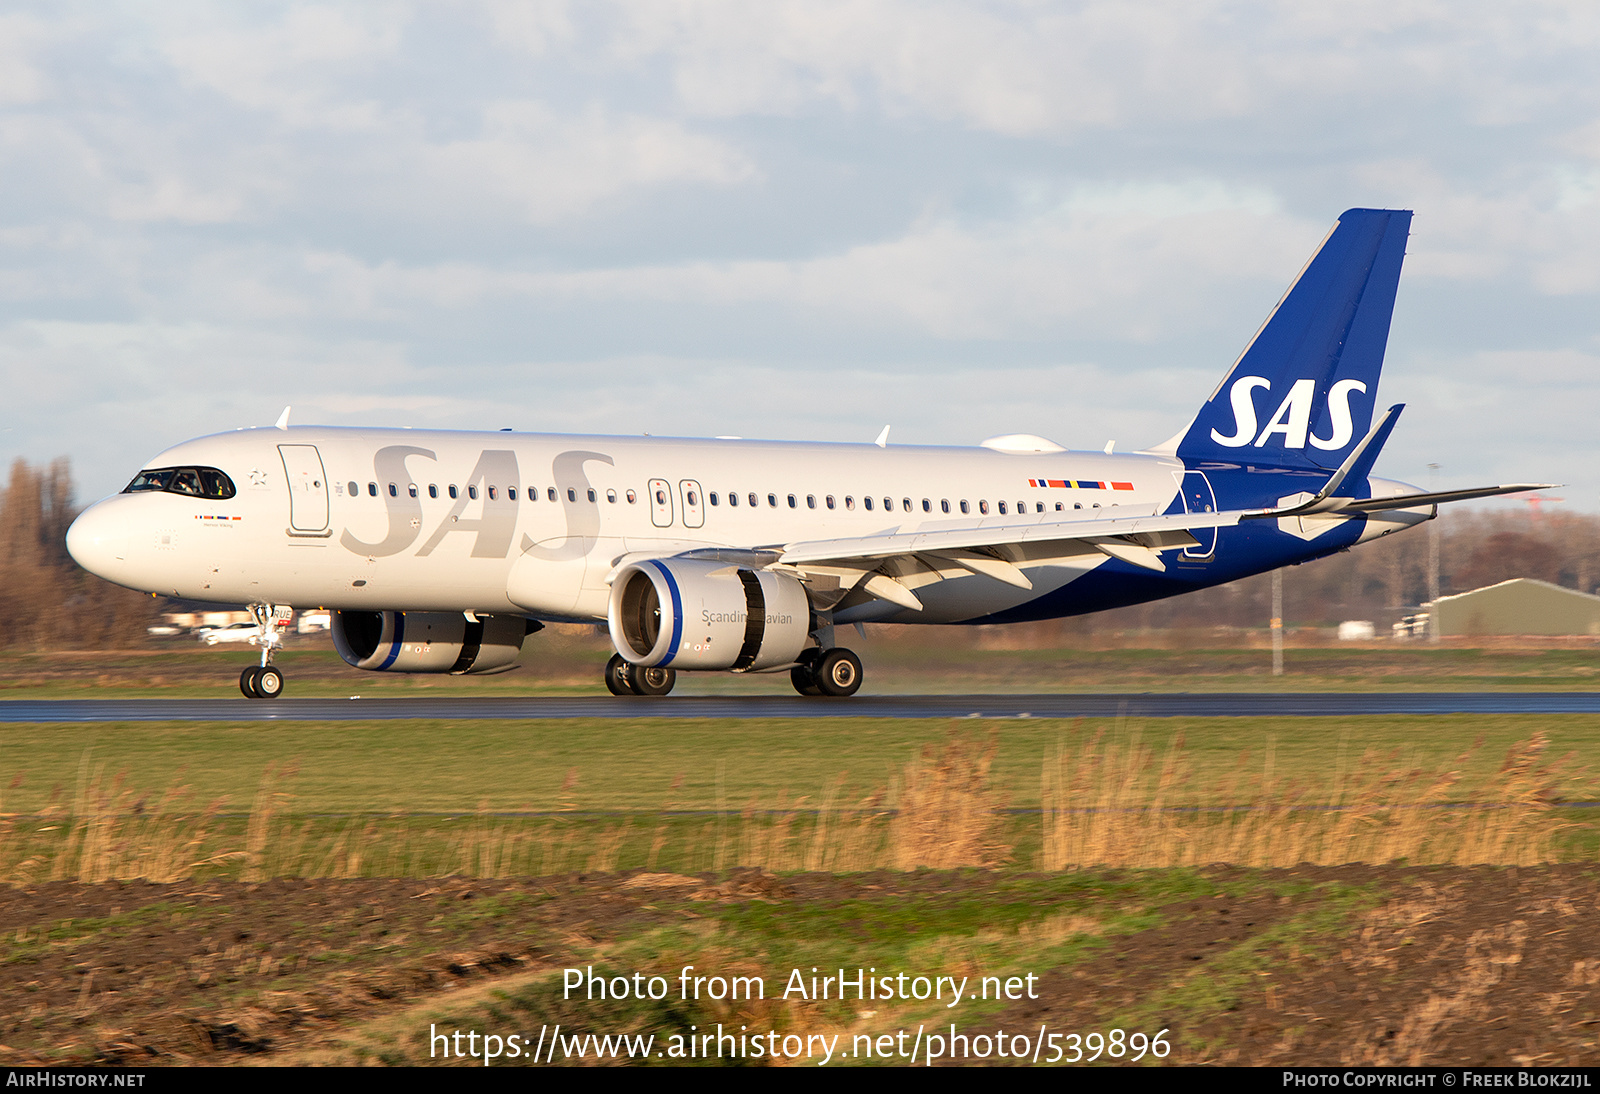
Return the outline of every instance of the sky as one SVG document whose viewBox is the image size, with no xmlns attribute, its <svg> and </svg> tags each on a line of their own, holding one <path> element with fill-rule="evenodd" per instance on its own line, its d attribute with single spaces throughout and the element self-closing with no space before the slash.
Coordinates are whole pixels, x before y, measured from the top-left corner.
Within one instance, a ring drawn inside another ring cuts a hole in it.
<svg viewBox="0 0 1600 1094">
<path fill-rule="evenodd" d="M 889 0 L 203 4 L 11 0 L 0 17 L 0 456 L 72 459 L 81 502 L 117 491 L 150 456 L 188 437 L 272 422 L 291 404 L 293 423 L 869 441 L 888 423 L 893 444 L 973 444 L 999 433 L 1032 432 L 1077 449 L 1158 445 L 1190 420 L 1343 209 L 1362 206 L 1416 211 L 1379 400 L 1409 406 L 1376 471 L 1426 487 L 1550 480 L 1567 510 L 1600 511 L 1600 5 L 1585 2 L 1353 2 L 953 3 Z"/>
</svg>

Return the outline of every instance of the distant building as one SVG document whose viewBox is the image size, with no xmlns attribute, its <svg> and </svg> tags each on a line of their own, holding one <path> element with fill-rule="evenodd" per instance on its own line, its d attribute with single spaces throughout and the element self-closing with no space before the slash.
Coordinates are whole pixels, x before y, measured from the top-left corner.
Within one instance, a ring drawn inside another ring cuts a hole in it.
<svg viewBox="0 0 1600 1094">
<path fill-rule="evenodd" d="M 1531 579 L 1512 579 L 1498 584 L 1443 598 L 1428 606 L 1442 637 L 1506 635 L 1600 636 L 1600 597 Z"/>
</svg>

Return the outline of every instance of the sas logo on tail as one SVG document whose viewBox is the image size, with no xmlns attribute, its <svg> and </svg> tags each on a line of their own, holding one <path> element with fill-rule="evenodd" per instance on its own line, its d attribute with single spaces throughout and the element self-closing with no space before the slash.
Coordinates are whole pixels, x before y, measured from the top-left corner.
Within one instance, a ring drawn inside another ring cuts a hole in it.
<svg viewBox="0 0 1600 1094">
<path fill-rule="evenodd" d="M 1316 448 L 1328 451 L 1338 450 L 1349 444 L 1354 434 L 1349 400 L 1352 390 L 1366 394 L 1367 387 L 1362 381 L 1349 379 L 1337 381 L 1328 393 L 1328 409 L 1332 434 L 1324 439 L 1309 432 L 1316 384 L 1312 379 L 1296 380 L 1265 427 L 1257 434 L 1258 420 L 1253 391 L 1256 387 L 1271 391 L 1271 381 L 1259 376 L 1244 376 L 1235 381 L 1229 390 L 1236 431 L 1229 437 L 1212 428 L 1210 436 L 1213 441 L 1227 447 L 1236 448 L 1252 445 L 1263 448 L 1275 434 L 1282 434 L 1282 448 L 1304 449 L 1308 441 Z"/>
</svg>

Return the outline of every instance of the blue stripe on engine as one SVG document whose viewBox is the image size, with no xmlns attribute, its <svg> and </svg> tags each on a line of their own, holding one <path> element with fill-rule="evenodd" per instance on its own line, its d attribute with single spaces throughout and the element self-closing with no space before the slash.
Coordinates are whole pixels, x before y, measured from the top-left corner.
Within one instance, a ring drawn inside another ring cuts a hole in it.
<svg viewBox="0 0 1600 1094">
<path fill-rule="evenodd" d="M 378 667 L 377 671 L 387 670 L 397 659 L 402 649 L 404 640 L 404 612 L 396 612 L 394 615 L 395 623 L 394 627 L 395 635 L 390 651 L 385 661 Z"/>
<path fill-rule="evenodd" d="M 661 573 L 668 585 L 672 600 L 673 625 L 670 646 L 667 654 L 657 665 L 663 667 L 671 663 L 679 648 L 682 632 L 682 604 L 679 589 L 670 571 L 656 559 L 646 560 Z"/>
</svg>

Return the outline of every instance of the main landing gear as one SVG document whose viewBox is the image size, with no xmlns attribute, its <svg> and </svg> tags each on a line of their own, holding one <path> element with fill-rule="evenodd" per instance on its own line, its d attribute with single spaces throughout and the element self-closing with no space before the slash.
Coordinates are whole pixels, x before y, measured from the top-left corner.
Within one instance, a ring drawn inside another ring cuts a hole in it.
<svg viewBox="0 0 1600 1094">
<path fill-rule="evenodd" d="M 851 650 L 840 648 L 825 650 L 813 648 L 803 651 L 799 663 L 790 671 L 791 683 L 802 696 L 849 697 L 858 691 L 864 678 L 860 660 Z M 636 666 L 615 653 L 607 663 L 604 675 L 606 686 L 612 695 L 663 696 L 672 691 L 677 673 L 669 668 Z"/>
<path fill-rule="evenodd" d="M 614 654 L 608 662 L 605 671 L 605 680 L 608 690 L 614 695 L 663 696 L 671 692 L 675 684 L 676 671 L 669 668 L 635 666 L 618 654 Z"/>
<path fill-rule="evenodd" d="M 791 681 L 797 692 L 809 696 L 848 697 L 854 695 L 860 688 L 863 678 L 863 672 L 860 660 L 852 651 L 844 648 L 821 649 L 811 648 L 803 651 L 799 662 L 791 671 Z"/>
<path fill-rule="evenodd" d="M 261 649 L 261 663 L 247 668 L 240 675 L 240 689 L 246 698 L 259 699 L 272 699 L 280 697 L 286 684 L 282 672 L 271 665 L 272 656 L 282 644 L 280 631 L 292 614 L 291 607 L 251 604 L 249 609 L 262 635 L 256 640 Z"/>
</svg>

